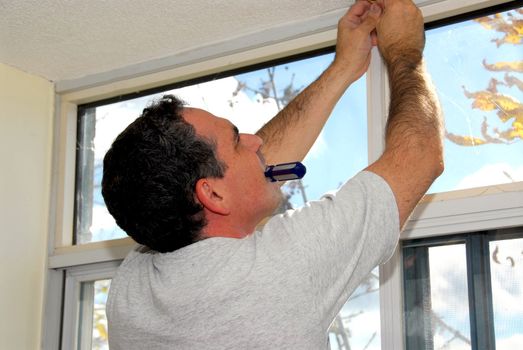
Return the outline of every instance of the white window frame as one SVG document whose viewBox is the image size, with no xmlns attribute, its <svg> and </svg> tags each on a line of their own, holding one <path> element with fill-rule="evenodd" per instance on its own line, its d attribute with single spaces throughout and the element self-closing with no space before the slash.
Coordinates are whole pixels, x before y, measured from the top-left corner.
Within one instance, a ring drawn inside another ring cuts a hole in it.
<svg viewBox="0 0 523 350">
<path fill-rule="evenodd" d="M 79 345 L 80 350 L 89 350 L 85 342 L 78 344 L 79 324 L 82 324 L 82 331 L 88 333 L 92 332 L 92 319 L 85 315 L 83 320 L 79 319 L 80 307 L 86 308 L 90 305 L 80 305 L 80 291 L 84 282 L 89 282 L 106 279 L 112 279 L 116 270 L 121 261 L 111 261 L 109 262 L 100 263 L 95 266 L 86 265 L 69 268 L 66 272 L 64 294 L 63 300 L 64 304 L 62 335 L 61 343 L 63 349 L 76 349 Z M 94 293 L 92 297 L 86 299 L 91 301 L 91 308 L 94 304 Z"/>
<path fill-rule="evenodd" d="M 58 343 L 74 345 L 76 334 L 75 296 L 82 281 L 112 277 L 117 266 L 135 244 L 128 238 L 72 246 L 74 212 L 77 105 L 84 104 L 136 91 L 169 84 L 219 72 L 331 46 L 336 42 L 336 22 L 333 16 L 326 25 L 323 19 L 303 27 L 309 30 L 308 34 L 295 35 L 296 28 L 287 32 L 288 36 L 275 43 L 271 32 L 260 33 L 254 42 L 258 43 L 257 47 L 247 46 L 245 38 L 232 43 L 210 47 L 154 64 L 143 69 L 125 69 L 75 80 L 56 82 L 55 141 L 54 147 L 51 220 L 45 317 L 52 322 L 44 325 L 44 349 L 55 349 Z M 410 218 L 400 239 L 410 239 L 472 231 L 523 226 L 523 181 L 518 183 L 430 195 L 426 196 Z M 398 247 L 393 257 L 385 264 L 380 267 L 380 290 L 381 344 L 387 344 L 387 349 L 403 349 L 403 302 L 401 264 L 401 252 Z M 383 133 L 387 113 L 389 92 L 386 82 L 386 71 L 379 55 L 375 51 L 367 77 L 368 144 L 370 162 L 378 158 L 383 149 Z M 508 2 L 507 0 L 431 0 L 419 2 L 426 22 L 432 21 Z M 63 340 L 58 339 L 61 315 L 60 299 L 63 303 Z M 65 289 L 63 275 L 62 271 L 66 271 Z M 241 50 L 242 45 L 251 49 Z M 309 28 L 315 28 L 316 32 L 311 32 Z M 64 301 L 62 290 L 66 296 Z"/>
</svg>

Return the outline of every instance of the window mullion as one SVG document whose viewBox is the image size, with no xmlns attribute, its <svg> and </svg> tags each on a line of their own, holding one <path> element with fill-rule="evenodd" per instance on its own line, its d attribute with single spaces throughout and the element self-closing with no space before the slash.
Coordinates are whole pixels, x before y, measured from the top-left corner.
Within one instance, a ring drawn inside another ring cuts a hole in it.
<svg viewBox="0 0 523 350">
<path fill-rule="evenodd" d="M 387 74 L 385 66 L 377 48 L 373 48 L 369 70 L 367 74 L 367 108 L 368 114 L 367 118 L 368 122 L 367 130 L 368 138 L 368 160 L 370 164 L 377 160 L 381 155 L 385 147 L 385 141 L 384 136 L 388 112 L 389 96 L 389 90 L 387 78 Z"/>
<path fill-rule="evenodd" d="M 403 308 L 403 293 L 402 264 L 403 259 L 400 245 L 398 245 L 394 254 L 387 263 L 381 265 L 379 270 L 380 284 L 380 311 L 381 333 L 381 344 L 387 344 L 386 350 L 400 350 L 405 349 L 404 335 Z"/>
<path fill-rule="evenodd" d="M 468 286 L 472 349 L 495 349 L 494 321 L 493 316 L 492 297 L 490 269 L 489 238 L 484 234 L 477 234 L 468 236 L 466 248 L 467 254 Z"/>
<path fill-rule="evenodd" d="M 66 278 L 64 296 L 64 309 L 62 331 L 62 349 L 74 349 L 77 339 L 78 334 L 77 319 L 79 312 L 79 304 L 80 296 L 79 283 L 72 273 L 69 270 L 66 274 Z"/>
</svg>

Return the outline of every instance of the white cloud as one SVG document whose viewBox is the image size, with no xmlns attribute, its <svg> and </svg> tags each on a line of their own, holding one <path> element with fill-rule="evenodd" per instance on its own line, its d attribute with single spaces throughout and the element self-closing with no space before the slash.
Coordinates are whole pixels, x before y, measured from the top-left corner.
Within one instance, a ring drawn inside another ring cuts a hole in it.
<svg viewBox="0 0 523 350">
<path fill-rule="evenodd" d="M 328 149 L 328 145 L 325 139 L 323 132 L 320 133 L 320 134 L 309 151 L 305 159 L 307 160 L 312 158 L 313 159 L 317 159 L 321 157 Z"/>
<path fill-rule="evenodd" d="M 145 106 L 147 100 L 141 98 L 144 100 L 141 104 L 129 101 L 130 102 L 117 103 L 96 108 L 96 129 L 94 141 L 95 149 L 95 159 L 102 159 L 114 140 L 125 128 L 128 125 L 138 117 Z"/>
<path fill-rule="evenodd" d="M 236 89 L 238 82 L 234 77 L 230 77 L 165 92 L 175 94 L 192 107 L 204 109 L 220 117 L 227 118 L 237 126 L 242 133 L 254 133 L 279 112 L 274 100 L 270 99 L 263 102 L 257 102 L 256 98 L 252 100 L 245 92 L 239 91 L 235 97 L 233 93 Z M 107 151 L 116 137 L 124 128 L 138 117 L 144 108 L 153 98 L 165 94 L 161 93 L 153 96 L 147 96 L 132 100 L 103 106 L 96 108 L 97 120 L 95 141 L 95 155 L 97 159 L 101 159 Z"/>
<path fill-rule="evenodd" d="M 448 334 L 448 333 L 443 335 L 438 333 L 434 335 L 434 349 L 441 349 L 464 350 L 469 350 L 471 349 L 471 345 L 457 338 L 453 340 L 446 346 L 445 346 L 449 340 L 453 338 L 453 336 Z"/>
<path fill-rule="evenodd" d="M 431 247 L 429 251 L 430 276 L 431 296 L 431 302 L 433 311 L 439 316 L 443 318 L 445 322 L 453 326 L 456 326 L 468 321 L 469 310 L 467 302 L 462 302 L 468 298 L 467 284 L 466 259 L 465 244 L 456 244 L 437 247 Z"/>
<path fill-rule="evenodd" d="M 105 207 L 100 205 L 94 205 L 93 208 L 93 217 L 92 224 L 90 228 L 92 235 L 92 240 L 94 241 L 112 239 L 123 237 L 126 235 L 119 229 L 114 219 Z"/>
<path fill-rule="evenodd" d="M 523 181 L 523 166 L 517 167 L 513 167 L 512 165 L 505 163 L 495 163 L 486 165 L 474 173 L 469 175 L 462 179 L 454 189 L 456 190 L 470 188 L 486 186 L 497 184 L 509 183 L 513 181 Z"/>
<path fill-rule="evenodd" d="M 192 107 L 204 109 L 220 117 L 228 119 L 237 126 L 241 133 L 254 133 L 260 129 L 263 125 L 278 113 L 278 109 L 274 100 L 271 99 L 264 101 L 260 98 L 251 99 L 244 91 L 240 91 L 233 97 L 233 92 L 237 89 L 238 81 L 233 77 L 229 77 L 201 84 L 190 86 L 173 91 L 178 96 L 185 101 Z"/>
<path fill-rule="evenodd" d="M 377 350 L 381 349 L 380 344 L 381 340 L 380 337 L 380 316 L 379 309 L 374 311 L 364 310 L 363 313 L 352 318 L 350 322 L 344 321 L 344 326 L 350 330 L 350 334 L 349 341 L 352 349 L 363 349 L 368 343 L 367 350 Z M 331 345 L 337 344 L 331 340 Z M 352 310 L 352 313 L 359 311 L 360 310 Z M 373 340 L 368 344 L 371 338 Z M 376 332 L 376 335 L 372 335 Z"/>
<path fill-rule="evenodd" d="M 186 102 L 189 106 L 206 110 L 220 117 L 228 119 L 237 126 L 241 133 L 255 133 L 266 123 L 278 113 L 278 108 L 274 99 L 262 99 L 260 95 L 252 98 L 243 91 L 239 91 L 233 96 L 239 82 L 233 77 L 220 79 L 165 92 L 174 94 Z M 137 99 L 109 105 L 97 108 L 97 121 L 95 143 L 95 155 L 96 159 L 102 159 L 117 135 L 130 123 L 139 116 L 144 107 L 152 100 L 153 96 L 145 96 Z M 307 156 L 313 158 L 321 157 L 329 149 L 324 136 L 321 132 Z M 164 93 L 155 95 L 156 97 Z"/>
<path fill-rule="evenodd" d="M 204 109 L 220 117 L 228 119 L 237 126 L 241 133 L 255 133 L 266 123 L 274 117 L 279 111 L 276 103 L 274 99 L 269 99 L 263 100 L 261 96 L 249 97 L 244 91 L 240 91 L 233 97 L 233 93 L 236 89 L 238 82 L 234 77 L 228 77 L 223 79 L 212 81 L 202 84 L 186 87 L 172 92 L 185 101 L 192 107 Z M 318 158 L 329 148 L 322 132 L 320 134 L 306 157 Z"/>
<path fill-rule="evenodd" d="M 496 339 L 496 349 L 499 350 L 508 350 L 523 349 L 523 334 L 516 334 L 508 338 Z"/>
</svg>

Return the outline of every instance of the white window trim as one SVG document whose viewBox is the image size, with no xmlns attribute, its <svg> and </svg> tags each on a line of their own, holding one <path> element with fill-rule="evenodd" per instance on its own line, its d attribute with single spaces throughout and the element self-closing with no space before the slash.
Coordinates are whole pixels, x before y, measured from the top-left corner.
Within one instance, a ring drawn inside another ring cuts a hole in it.
<svg viewBox="0 0 523 350">
<path fill-rule="evenodd" d="M 239 52 L 230 52 L 230 48 L 213 47 L 204 58 L 196 59 L 190 55 L 179 65 L 165 68 L 159 71 L 158 67 L 147 72 L 134 71 L 122 76 L 109 73 L 107 77 L 99 76 L 72 82 L 57 82 L 55 129 L 56 138 L 52 193 L 54 198 L 51 215 L 51 236 L 55 238 L 50 244 L 49 261 L 50 275 L 48 279 L 46 317 L 57 319 L 60 311 L 56 306 L 56 299 L 48 295 L 61 288 L 55 271 L 66 269 L 68 274 L 65 291 L 68 296 L 75 296 L 80 282 L 89 279 L 111 278 L 115 268 L 135 244 L 130 238 L 71 247 L 73 222 L 77 105 L 132 92 L 168 84 L 218 72 L 329 46 L 335 43 L 336 32 L 333 28 L 284 41 L 274 43 L 268 38 L 261 38 L 264 45 Z M 523 183 L 488 188 L 445 193 L 427 197 L 412 215 L 401 238 L 408 239 L 470 231 L 523 226 Z M 381 343 L 391 349 L 403 349 L 403 309 L 401 263 L 401 253 L 398 248 L 391 260 L 380 267 L 380 299 L 382 335 Z M 384 68 L 380 58 L 375 53 L 367 79 L 369 127 L 369 161 L 376 160 L 383 148 L 383 133 L 387 108 L 388 92 L 385 82 Z M 507 0 L 446 0 L 426 2 L 422 7 L 426 22 L 508 2 Z M 68 299 L 64 303 L 65 316 L 74 322 L 64 322 L 64 339 L 68 341 L 77 331 L 68 326 L 76 322 L 70 308 L 75 309 L 74 302 Z M 53 340 L 48 338 L 57 332 L 52 326 L 52 331 L 45 330 L 44 348 L 52 348 Z M 83 271 L 82 265 L 96 263 Z"/>
<path fill-rule="evenodd" d="M 64 303 L 63 326 L 62 330 L 63 334 L 61 341 L 62 349 L 77 349 L 79 324 L 83 323 L 86 331 L 92 324 L 79 321 L 80 301 L 80 291 L 82 283 L 105 279 L 111 279 L 114 275 L 116 270 L 120 263 L 119 261 L 112 261 L 91 266 L 89 265 L 73 267 L 66 271 L 64 295 Z M 86 348 L 84 344 L 81 344 L 81 350 Z M 92 299 L 94 302 L 94 294 Z"/>
</svg>

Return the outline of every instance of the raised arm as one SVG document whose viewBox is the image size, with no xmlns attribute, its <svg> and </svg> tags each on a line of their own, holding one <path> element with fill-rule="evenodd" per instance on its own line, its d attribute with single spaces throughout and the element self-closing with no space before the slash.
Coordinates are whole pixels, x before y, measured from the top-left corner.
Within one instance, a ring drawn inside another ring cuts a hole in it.
<svg viewBox="0 0 523 350">
<path fill-rule="evenodd" d="M 380 0 L 380 4 L 385 8 L 377 28 L 378 46 L 388 71 L 390 91 L 390 104 L 386 135 L 386 145 L 383 155 L 367 169 L 383 177 L 393 190 L 399 210 L 401 228 L 414 208 L 432 183 L 443 172 L 443 124 L 442 115 L 438 101 L 429 78 L 425 72 L 422 57 L 425 40 L 422 14 L 411 0 Z"/>
<path fill-rule="evenodd" d="M 315 141 L 337 102 L 349 86 L 363 75 L 369 66 L 371 49 L 376 40 L 370 33 L 374 30 L 382 9 L 376 5 L 371 5 L 368 1 L 364 0 L 355 3 L 338 23 L 336 54 L 333 62 L 320 77 L 303 91 L 256 134 L 264 140 L 262 151 L 268 164 L 272 164 L 300 160 L 304 158 Z"/>
</svg>

